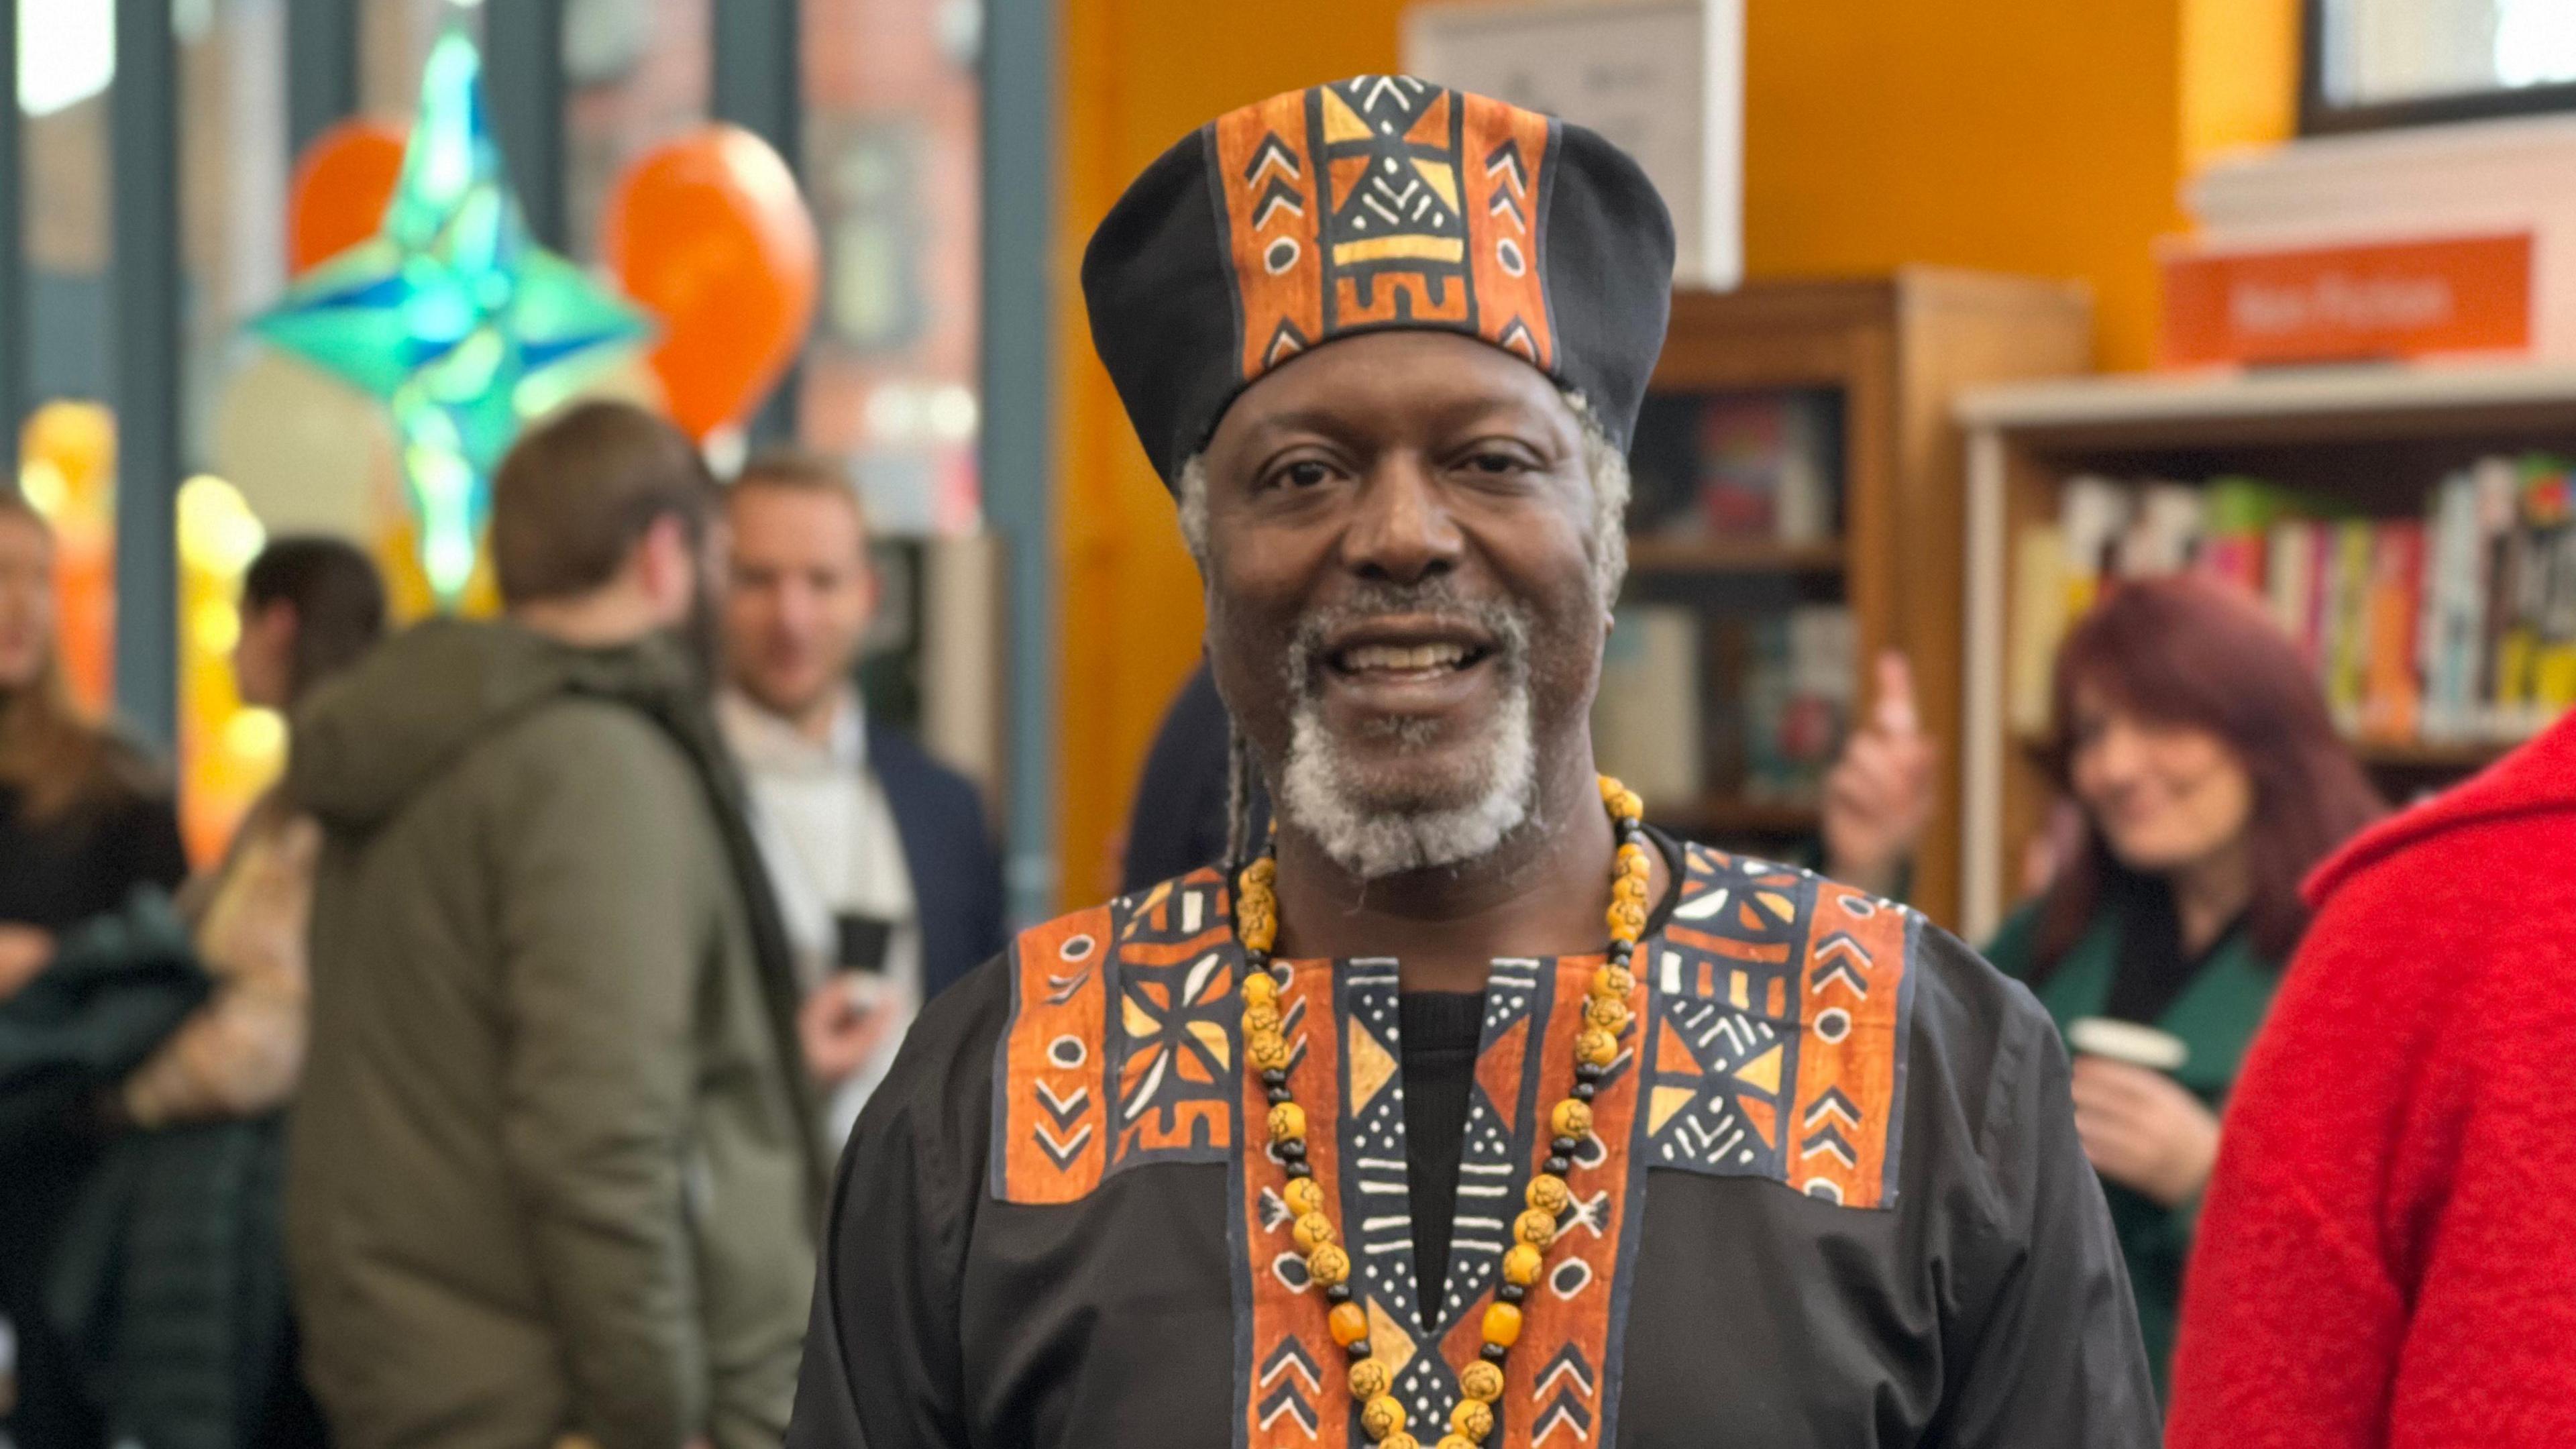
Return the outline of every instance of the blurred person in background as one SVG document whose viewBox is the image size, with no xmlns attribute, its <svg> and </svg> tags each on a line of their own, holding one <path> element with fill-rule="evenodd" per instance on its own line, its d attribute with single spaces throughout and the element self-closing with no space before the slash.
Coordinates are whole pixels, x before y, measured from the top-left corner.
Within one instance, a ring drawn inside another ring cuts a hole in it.
<svg viewBox="0 0 2576 1449">
<path fill-rule="evenodd" d="M 723 608 L 726 685 L 718 699 L 718 720 L 751 785 L 754 822 L 799 967 L 800 1029 L 808 1066 L 827 1093 L 826 1144 L 836 1152 L 919 1005 L 1001 949 L 1005 935 L 1002 879 L 977 790 L 965 777 L 938 763 L 902 732 L 869 715 L 854 676 L 879 593 L 863 510 L 846 475 L 822 459 L 783 454 L 753 459 L 728 490 L 729 575 Z"/>
<path fill-rule="evenodd" d="M 0 999 L 14 995 L 53 961 L 59 936 L 81 922 L 117 911 L 140 886 L 173 893 L 188 867 L 168 782 L 143 749 L 82 717 L 69 696 L 56 641 L 54 548 L 50 528 L 20 494 L 0 489 Z M 17 1402 L 0 1427 L 25 1448 L 100 1443 L 104 1428 L 74 1382 L 69 1348 L 51 1331 L 43 1311 L 44 1280 L 59 1230 L 102 1145 L 91 1125 L 66 1119 L 58 1128 L 13 1137 L 0 1161 L 0 1316 L 12 1324 L 16 1345 Z"/>
<path fill-rule="evenodd" d="M 314 898 L 312 1044 L 291 1122 L 288 1240 L 310 1383 L 345 1449 L 589 1442 L 618 1449 L 775 1445 L 786 1424 L 810 1283 L 822 1170 L 810 1095 L 797 1061 L 793 967 L 711 711 L 703 661 L 721 496 L 691 442 L 662 420 L 625 404 L 583 403 L 530 430 L 496 470 L 489 543 L 506 619 L 434 619 L 388 641 L 303 708 L 287 789 L 326 831 Z"/>
<path fill-rule="evenodd" d="M 2015 912 L 1985 949 L 1995 965 L 2030 985 L 2074 1048 L 2076 1127 L 2106 1189 L 2160 1383 L 2167 1368 L 2201 1196 L 2219 1152 L 2221 1109 L 2309 916 L 2298 889 L 2306 874 L 2381 811 L 2381 803 L 2333 723 L 2311 668 L 2255 601 L 2227 585 L 2189 576 L 2126 583 L 2074 626 L 2057 655 L 2047 766 L 2080 813 L 2082 832 L 2041 894 Z M 1902 666 L 1882 665 L 1880 697 L 1869 725 L 1853 737 L 1827 782 L 1824 826 L 1829 874 L 1865 882 L 1893 883 L 1930 817 L 1932 744 L 1919 731 Z"/>
<path fill-rule="evenodd" d="M 2382 1446 L 2576 1445 L 2576 1095 L 2567 1087 L 2576 1036 L 2576 720 L 2570 716 L 2482 775 L 2361 835 L 2309 882 L 2315 916 L 2239 1082 L 2205 1209 L 2175 1360 L 2171 1443 L 2177 1449 L 2378 1449 Z"/>
</svg>

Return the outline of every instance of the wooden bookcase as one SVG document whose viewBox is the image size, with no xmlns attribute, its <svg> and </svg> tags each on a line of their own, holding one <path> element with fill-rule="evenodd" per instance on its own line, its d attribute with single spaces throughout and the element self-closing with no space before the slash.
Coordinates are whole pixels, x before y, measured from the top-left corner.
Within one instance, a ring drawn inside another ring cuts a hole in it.
<svg viewBox="0 0 2576 1449">
<path fill-rule="evenodd" d="M 1627 600 L 1686 604 L 1708 615 L 1778 608 L 1793 602 L 1842 602 L 1852 610 L 1856 671 L 1889 646 L 1911 655 L 1926 725 L 1945 742 L 1938 817 L 1913 877 L 1913 900 L 1938 920 L 1954 920 L 1959 898 L 1959 781 L 1952 747 L 1961 727 L 1964 498 L 1953 399 L 1969 385 L 2078 373 L 2091 363 L 2091 322 L 2088 296 L 2071 284 L 1927 268 L 1864 279 L 1754 282 L 1727 294 L 1680 293 L 1650 393 L 1661 399 L 1799 393 L 1830 397 L 1839 420 L 1836 528 L 1822 540 L 1791 544 L 1731 538 L 1672 542 L 1643 530 L 1633 533 Z M 1695 837 L 1754 851 L 1793 855 L 1813 841 L 1818 821 L 1813 806 L 1746 799 L 1720 786 L 1697 801 L 1649 802 L 1659 823 Z M 1703 716 L 1734 702 L 1704 694 Z M 1854 689 L 1855 706 L 1866 709 L 1866 688 Z"/>
<path fill-rule="evenodd" d="M 2230 472 L 2251 475 L 2337 501 L 2368 518 L 2421 517 L 2427 495 L 2443 476 L 2487 454 L 2576 453 L 2576 366 L 2531 364 L 2389 365 L 2248 375 L 2096 378 L 1989 388 L 1962 397 L 1957 414 L 1967 433 L 1969 493 L 1965 773 L 1967 810 L 1958 820 L 1964 873 L 1961 922 L 1972 941 L 1994 928 L 2007 908 L 2024 848 L 2044 823 L 2054 795 L 2031 741 L 2016 736 L 2009 711 L 2018 618 L 2012 544 L 2026 526 L 2054 519 L 2066 481 L 2081 474 L 2199 480 Z M 2395 803 L 2457 779 L 2503 753 L 2503 744 L 2385 743 L 2356 746 L 2365 764 Z"/>
</svg>

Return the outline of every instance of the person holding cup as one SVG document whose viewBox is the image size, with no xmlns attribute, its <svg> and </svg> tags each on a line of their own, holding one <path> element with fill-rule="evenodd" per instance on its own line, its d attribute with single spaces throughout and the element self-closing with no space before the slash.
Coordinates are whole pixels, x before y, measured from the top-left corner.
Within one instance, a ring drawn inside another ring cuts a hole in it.
<svg viewBox="0 0 2576 1449">
<path fill-rule="evenodd" d="M 2305 875 L 2385 808 L 2333 723 L 2308 662 L 2251 597 L 2215 580 L 2186 576 L 2125 583 L 2074 626 L 2055 660 L 2052 731 L 2040 748 L 2081 824 L 2043 888 L 2010 917 L 1984 954 L 2031 987 L 2069 1038 L 2077 1130 L 2110 1199 L 2160 1386 L 2171 1350 L 2200 1194 L 2217 1159 L 2221 1108 L 2309 916 L 2298 889 Z M 1827 781 L 1824 826 L 1828 874 L 1877 890 L 1896 883 L 1928 817 L 1934 747 L 1915 719 L 1902 660 L 1882 661 L 1878 702 Z"/>
</svg>

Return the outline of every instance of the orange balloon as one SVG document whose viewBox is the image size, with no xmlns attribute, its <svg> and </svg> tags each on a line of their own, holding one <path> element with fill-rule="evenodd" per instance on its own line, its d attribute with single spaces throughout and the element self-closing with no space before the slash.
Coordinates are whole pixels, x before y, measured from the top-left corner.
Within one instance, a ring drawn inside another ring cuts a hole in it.
<svg viewBox="0 0 2576 1449">
<path fill-rule="evenodd" d="M 819 248 L 814 224 L 787 165 L 764 141 L 742 128 L 718 123 L 657 147 L 631 167 L 611 195 L 602 230 L 604 256 L 629 295 L 663 323 L 662 340 L 650 356 L 675 423 L 695 439 L 748 416 L 782 376 L 802 345 L 817 305 Z"/>
<path fill-rule="evenodd" d="M 289 258 L 291 273 L 299 274 L 376 234 L 398 181 L 406 144 L 403 130 L 377 121 L 350 118 L 328 129 L 305 150 L 291 183 L 289 217 Z"/>
</svg>

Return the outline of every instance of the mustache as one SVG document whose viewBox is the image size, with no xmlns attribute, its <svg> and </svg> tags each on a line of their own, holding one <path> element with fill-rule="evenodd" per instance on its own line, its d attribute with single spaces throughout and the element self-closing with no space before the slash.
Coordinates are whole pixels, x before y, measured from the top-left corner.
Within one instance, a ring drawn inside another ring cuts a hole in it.
<svg viewBox="0 0 2576 1449">
<path fill-rule="evenodd" d="M 1290 689 L 1299 698 L 1313 693 L 1316 667 L 1329 639 L 1341 632 L 1374 619 L 1392 617 L 1426 618 L 1479 631 L 1494 640 L 1494 658 L 1509 677 L 1517 677 L 1526 665 L 1532 624 L 1525 609 L 1503 601 L 1467 599 L 1448 575 L 1442 575 L 1409 585 L 1377 580 L 1364 583 L 1348 597 L 1308 609 L 1297 622 L 1285 661 Z"/>
</svg>

